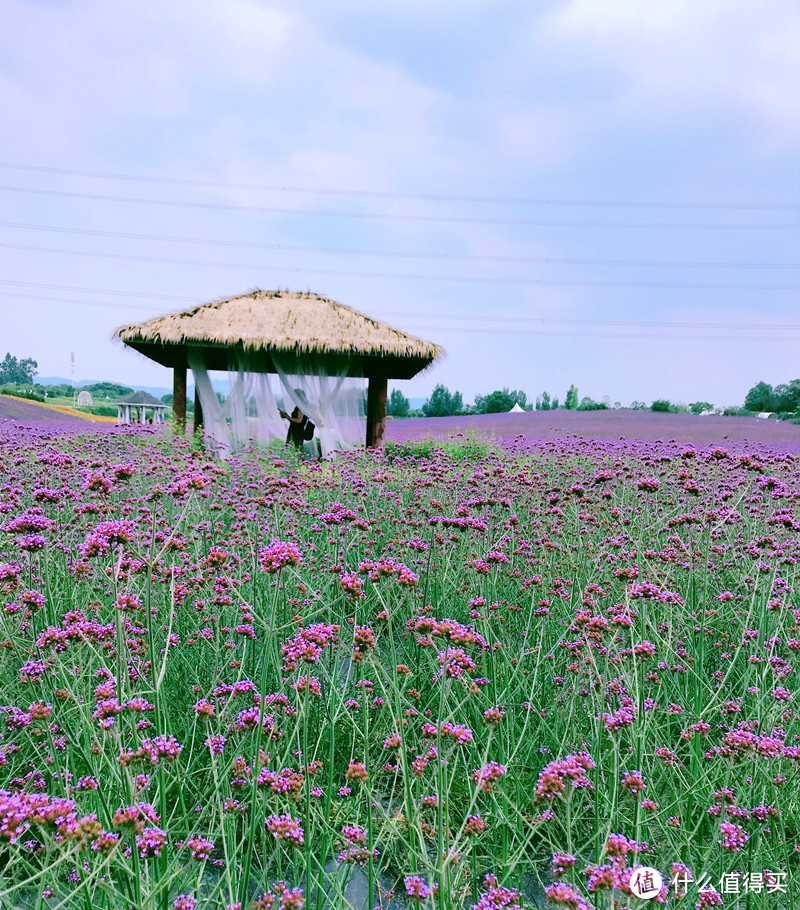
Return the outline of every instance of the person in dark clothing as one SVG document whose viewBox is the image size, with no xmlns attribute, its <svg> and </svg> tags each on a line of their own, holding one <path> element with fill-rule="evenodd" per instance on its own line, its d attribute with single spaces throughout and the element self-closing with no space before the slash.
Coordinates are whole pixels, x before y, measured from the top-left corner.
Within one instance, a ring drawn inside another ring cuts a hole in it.
<svg viewBox="0 0 800 910">
<path fill-rule="evenodd" d="M 302 450 L 305 437 L 306 427 L 310 419 L 303 413 L 299 407 L 295 407 L 291 415 L 282 410 L 279 412 L 281 417 L 290 421 L 287 433 L 286 445 L 293 444 L 297 450 Z M 305 398 L 302 390 L 295 389 L 295 394 L 297 399 L 303 402 Z"/>
</svg>

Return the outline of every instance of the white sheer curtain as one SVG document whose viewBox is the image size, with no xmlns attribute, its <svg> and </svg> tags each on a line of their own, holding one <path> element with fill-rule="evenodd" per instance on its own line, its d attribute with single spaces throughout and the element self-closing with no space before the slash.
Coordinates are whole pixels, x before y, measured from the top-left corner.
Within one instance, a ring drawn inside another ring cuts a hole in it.
<svg viewBox="0 0 800 910">
<path fill-rule="evenodd" d="M 337 372 L 324 372 L 322 366 L 309 357 L 300 361 L 273 354 L 272 359 L 278 373 L 284 398 L 300 409 L 315 425 L 315 437 L 319 443 L 319 452 L 322 458 L 328 458 L 336 451 L 343 451 L 365 445 L 365 380 L 346 377 L 350 361 L 344 361 Z"/>
<path fill-rule="evenodd" d="M 335 375 L 326 374 L 311 356 L 299 362 L 295 357 L 272 356 L 279 377 L 252 369 L 258 364 L 245 354 L 232 358 L 228 373 L 229 392 L 224 403 L 220 402 L 211 382 L 202 353 L 190 351 L 188 359 L 203 411 L 205 433 L 216 441 L 225 454 L 234 451 L 251 440 L 266 444 L 277 438 L 285 440 L 289 423 L 280 417 L 278 397 L 282 398 L 283 410 L 290 412 L 297 406 L 315 425 L 314 438 L 303 446 L 307 453 L 329 459 L 335 452 L 363 446 L 365 437 L 365 380 L 347 378 L 348 362 L 344 363 Z"/>
</svg>

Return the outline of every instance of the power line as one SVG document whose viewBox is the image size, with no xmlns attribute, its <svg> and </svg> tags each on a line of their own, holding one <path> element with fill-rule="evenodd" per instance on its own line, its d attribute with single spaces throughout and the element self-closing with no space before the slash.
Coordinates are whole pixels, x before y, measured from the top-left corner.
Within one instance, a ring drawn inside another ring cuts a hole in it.
<svg viewBox="0 0 800 910">
<path fill-rule="evenodd" d="M 141 311 L 145 310 L 152 311 L 161 309 L 156 305 L 141 305 L 112 302 L 80 300 L 70 298 L 56 297 L 19 293 L 9 293 L 1 292 L 0 299 L 8 298 L 30 300 L 40 302 L 62 303 L 112 309 L 121 309 Z"/>
<path fill-rule="evenodd" d="M 624 326 L 685 329 L 690 328 L 707 329 L 768 330 L 781 330 L 800 331 L 800 323 L 778 324 L 753 323 L 749 324 L 739 323 L 707 323 L 640 321 L 583 319 L 488 315 L 423 313 L 403 311 L 381 311 L 383 316 L 408 316 L 418 318 L 435 318 L 467 320 L 485 320 L 493 322 L 512 322 L 516 323 L 557 325 L 561 324 L 591 326 Z"/>
<path fill-rule="evenodd" d="M 378 220 L 408 222 L 526 226 L 625 228 L 734 229 L 753 229 L 800 230 L 800 224 L 703 224 L 658 222 L 613 222 L 545 221 L 539 220 L 396 214 L 251 206 L 236 204 L 154 199 L 61 191 L 0 185 L 0 191 L 64 198 L 127 203 L 154 206 L 169 206 L 183 208 L 301 216 L 348 218 L 363 220 Z"/>
<path fill-rule="evenodd" d="M 258 264 L 242 264 L 204 260 L 195 260 L 78 250 L 69 250 L 17 244 L 0 243 L 0 248 L 24 251 L 128 261 L 178 265 L 196 267 L 201 266 L 217 268 L 274 271 L 294 274 L 427 281 L 453 282 L 457 283 L 575 287 L 652 288 L 681 289 L 750 290 L 800 290 L 800 284 L 770 285 L 730 283 L 642 282 L 565 280 L 547 280 L 507 277 L 480 277 L 402 273 L 363 272 L 342 270 L 292 267 Z"/>
<path fill-rule="evenodd" d="M 520 330 L 506 329 L 476 328 L 455 328 L 451 326 L 430 326 L 425 328 L 425 332 L 457 332 L 463 334 L 475 334 L 543 336 L 584 337 L 598 339 L 641 339 L 659 341 L 687 340 L 692 341 L 737 341 L 750 343 L 754 341 L 787 341 L 798 342 L 800 338 L 788 338 L 784 336 L 750 336 L 746 338 L 741 336 L 707 335 L 666 335 L 635 333 L 607 333 L 541 330 L 525 329 Z"/>
<path fill-rule="evenodd" d="M 239 248 L 265 249 L 273 251 L 300 252 L 394 258 L 523 264 L 586 265 L 637 267 L 657 267 L 773 269 L 777 270 L 800 269 L 800 263 L 776 263 L 657 260 L 623 260 L 485 255 L 390 251 L 344 248 L 186 237 L 54 226 L 0 220 L 0 226 L 27 230 L 137 240 Z"/>
<path fill-rule="evenodd" d="M 19 281 L 7 279 L 0 279 L 0 283 L 18 287 L 26 287 L 84 293 L 109 294 L 119 296 L 125 296 L 139 298 L 144 297 L 158 299 L 183 301 L 187 302 L 200 303 L 204 302 L 199 298 L 185 295 L 155 294 L 145 292 L 105 289 L 53 284 Z"/>
<path fill-rule="evenodd" d="M 412 312 L 380 310 L 374 313 L 374 317 L 431 318 L 429 319 L 483 321 L 491 323 L 517 323 L 529 325 L 553 325 L 648 328 L 676 330 L 697 329 L 718 329 L 748 331 L 800 331 L 800 324 L 728 323 L 700 323 L 556 318 Z M 153 305 L 124 304 L 105 301 L 83 301 L 69 298 L 17 293 L 2 293 L 2 296 L 17 299 L 73 304 L 113 309 L 150 310 L 159 309 Z M 515 334 L 516 330 L 493 330 L 482 327 L 459 328 L 436 326 L 425 330 L 476 332 L 493 331 L 502 334 Z M 739 336 L 687 336 L 672 335 L 664 337 L 685 338 L 720 338 L 732 340 Z M 755 336 L 760 339 L 768 337 L 774 340 L 794 340 L 781 336 Z M 595 337 L 617 337 L 614 333 Z M 534 330 L 529 334 L 549 334 Z M 634 337 L 660 337 L 648 334 Z M 597 333 L 588 332 L 579 334 L 592 335 Z M 73 289 L 94 292 L 90 289 Z"/>
<path fill-rule="evenodd" d="M 404 200 L 536 205 L 551 206 L 647 208 L 656 209 L 735 210 L 790 210 L 800 208 L 800 203 L 778 203 L 744 202 L 726 203 L 629 201 L 515 197 L 511 196 L 487 196 L 440 194 L 414 194 L 380 191 L 334 188 L 315 188 L 191 179 L 148 176 L 8 163 L 0 163 L 0 168 L 102 179 L 109 179 L 166 185 L 307 194 Z"/>
</svg>

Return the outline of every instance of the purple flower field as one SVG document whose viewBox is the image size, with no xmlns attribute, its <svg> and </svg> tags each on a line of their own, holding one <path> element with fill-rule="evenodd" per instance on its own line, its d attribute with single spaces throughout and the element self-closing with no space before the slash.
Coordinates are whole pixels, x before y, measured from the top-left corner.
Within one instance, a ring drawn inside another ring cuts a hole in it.
<svg viewBox="0 0 800 910">
<path fill-rule="evenodd" d="M 416 420 L 389 423 L 408 440 L 326 463 L 298 462 L 283 450 L 249 450 L 222 462 L 189 440 L 144 428 L 108 432 L 67 424 L 27 427 L 9 420 L 0 424 L 0 674 L 0 908 L 212 908 L 349 907 L 356 882 L 368 907 L 489 908 L 795 907 L 800 886 L 800 728 L 795 660 L 800 654 L 800 600 L 798 596 L 800 457 L 792 435 L 772 442 L 730 438 L 725 445 L 639 439 L 570 437 L 567 429 L 522 438 L 511 424 L 498 446 L 469 434 L 439 442 L 414 438 Z"/>
<path fill-rule="evenodd" d="M 564 410 L 433 418 L 415 418 L 387 421 L 387 439 L 394 441 L 420 440 L 432 437 L 446 438 L 456 433 L 475 433 L 507 440 L 523 435 L 534 440 L 576 435 L 592 439 L 658 442 L 670 440 L 698 445 L 768 444 L 775 449 L 800 453 L 800 426 L 784 421 L 751 417 L 698 416 L 687 414 L 658 413 L 625 409 L 588 411 Z"/>
</svg>

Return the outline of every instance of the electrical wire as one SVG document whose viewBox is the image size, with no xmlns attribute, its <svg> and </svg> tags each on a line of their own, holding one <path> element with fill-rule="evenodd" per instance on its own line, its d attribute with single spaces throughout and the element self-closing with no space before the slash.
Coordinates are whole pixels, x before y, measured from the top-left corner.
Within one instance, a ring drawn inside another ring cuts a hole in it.
<svg viewBox="0 0 800 910">
<path fill-rule="evenodd" d="M 729 262 L 662 260 L 628 260 L 509 256 L 390 251 L 344 248 L 186 237 L 44 225 L 10 221 L 0 221 L 0 227 L 56 233 L 161 242 L 240 248 L 263 249 L 274 251 L 297 252 L 394 258 L 520 264 L 590 265 L 636 267 L 666 267 L 723 269 L 730 268 L 778 270 L 800 269 L 800 263 Z"/>
<path fill-rule="evenodd" d="M 365 272 L 329 269 L 290 267 L 264 264 L 239 264 L 235 263 L 147 256 L 80 250 L 70 250 L 0 242 L 0 248 L 13 250 L 137 262 L 143 262 L 198 267 L 206 267 L 245 270 L 275 271 L 293 274 L 380 279 L 452 282 L 456 283 L 572 287 L 651 288 L 779 291 L 800 289 L 800 284 L 766 284 L 663 282 L 642 282 L 532 279 L 528 278 L 418 274 L 414 273 L 399 273 Z"/>
<path fill-rule="evenodd" d="M 300 216 L 327 217 L 406 222 L 462 224 L 569 227 L 644 228 L 713 229 L 751 229 L 800 230 L 800 224 L 703 224 L 660 222 L 607 222 L 551 221 L 520 219 L 398 214 L 251 206 L 228 203 L 216 203 L 179 200 L 169 200 L 50 190 L 37 188 L 0 185 L 0 191 L 53 197 L 100 201 L 221 211 L 231 211 Z"/>
<path fill-rule="evenodd" d="M 591 320 L 525 317 L 474 316 L 466 314 L 421 313 L 402 311 L 380 311 L 373 312 L 374 317 L 426 318 L 439 319 L 445 321 L 463 319 L 478 321 L 549 325 L 649 328 L 674 330 L 697 329 L 716 329 L 758 331 L 778 330 L 800 332 L 800 324 L 733 324 L 711 323 L 676 323 L 611 320 Z M 594 332 L 555 331 L 539 329 L 499 329 L 491 327 L 465 327 L 447 325 L 443 326 L 426 326 L 424 331 L 455 332 L 465 334 L 483 333 L 507 335 L 544 335 L 607 338 L 634 338 L 700 340 L 741 340 L 800 341 L 800 337 L 792 338 L 782 335 L 735 336 L 719 335 L 661 335 L 650 333 L 607 332 L 601 334 Z M 67 298 L 17 293 L 3 293 L 0 298 L 8 298 L 92 306 L 109 309 L 144 310 L 151 311 L 161 309 L 154 305 L 123 304 L 104 301 L 84 301 Z"/>
<path fill-rule="evenodd" d="M 415 194 L 381 191 L 335 188 L 315 188 L 191 179 L 147 176 L 22 164 L 6 162 L 0 162 L 0 168 L 31 172 L 169 185 L 258 191 L 404 200 L 471 203 L 514 204 L 525 205 L 670 209 L 729 210 L 791 210 L 800 208 L 800 203 L 735 202 L 731 203 L 709 202 L 666 202 L 543 198 L 439 194 Z"/>
<path fill-rule="evenodd" d="M 52 284 L 20 281 L 8 279 L 0 279 L 0 284 L 6 284 L 11 286 L 66 291 L 72 291 L 82 293 L 89 293 L 106 294 L 139 298 L 143 297 L 168 300 L 173 300 L 199 303 L 208 302 L 192 296 L 167 294 L 163 293 L 156 294 L 144 292 L 85 287 L 79 286 Z"/>
</svg>

